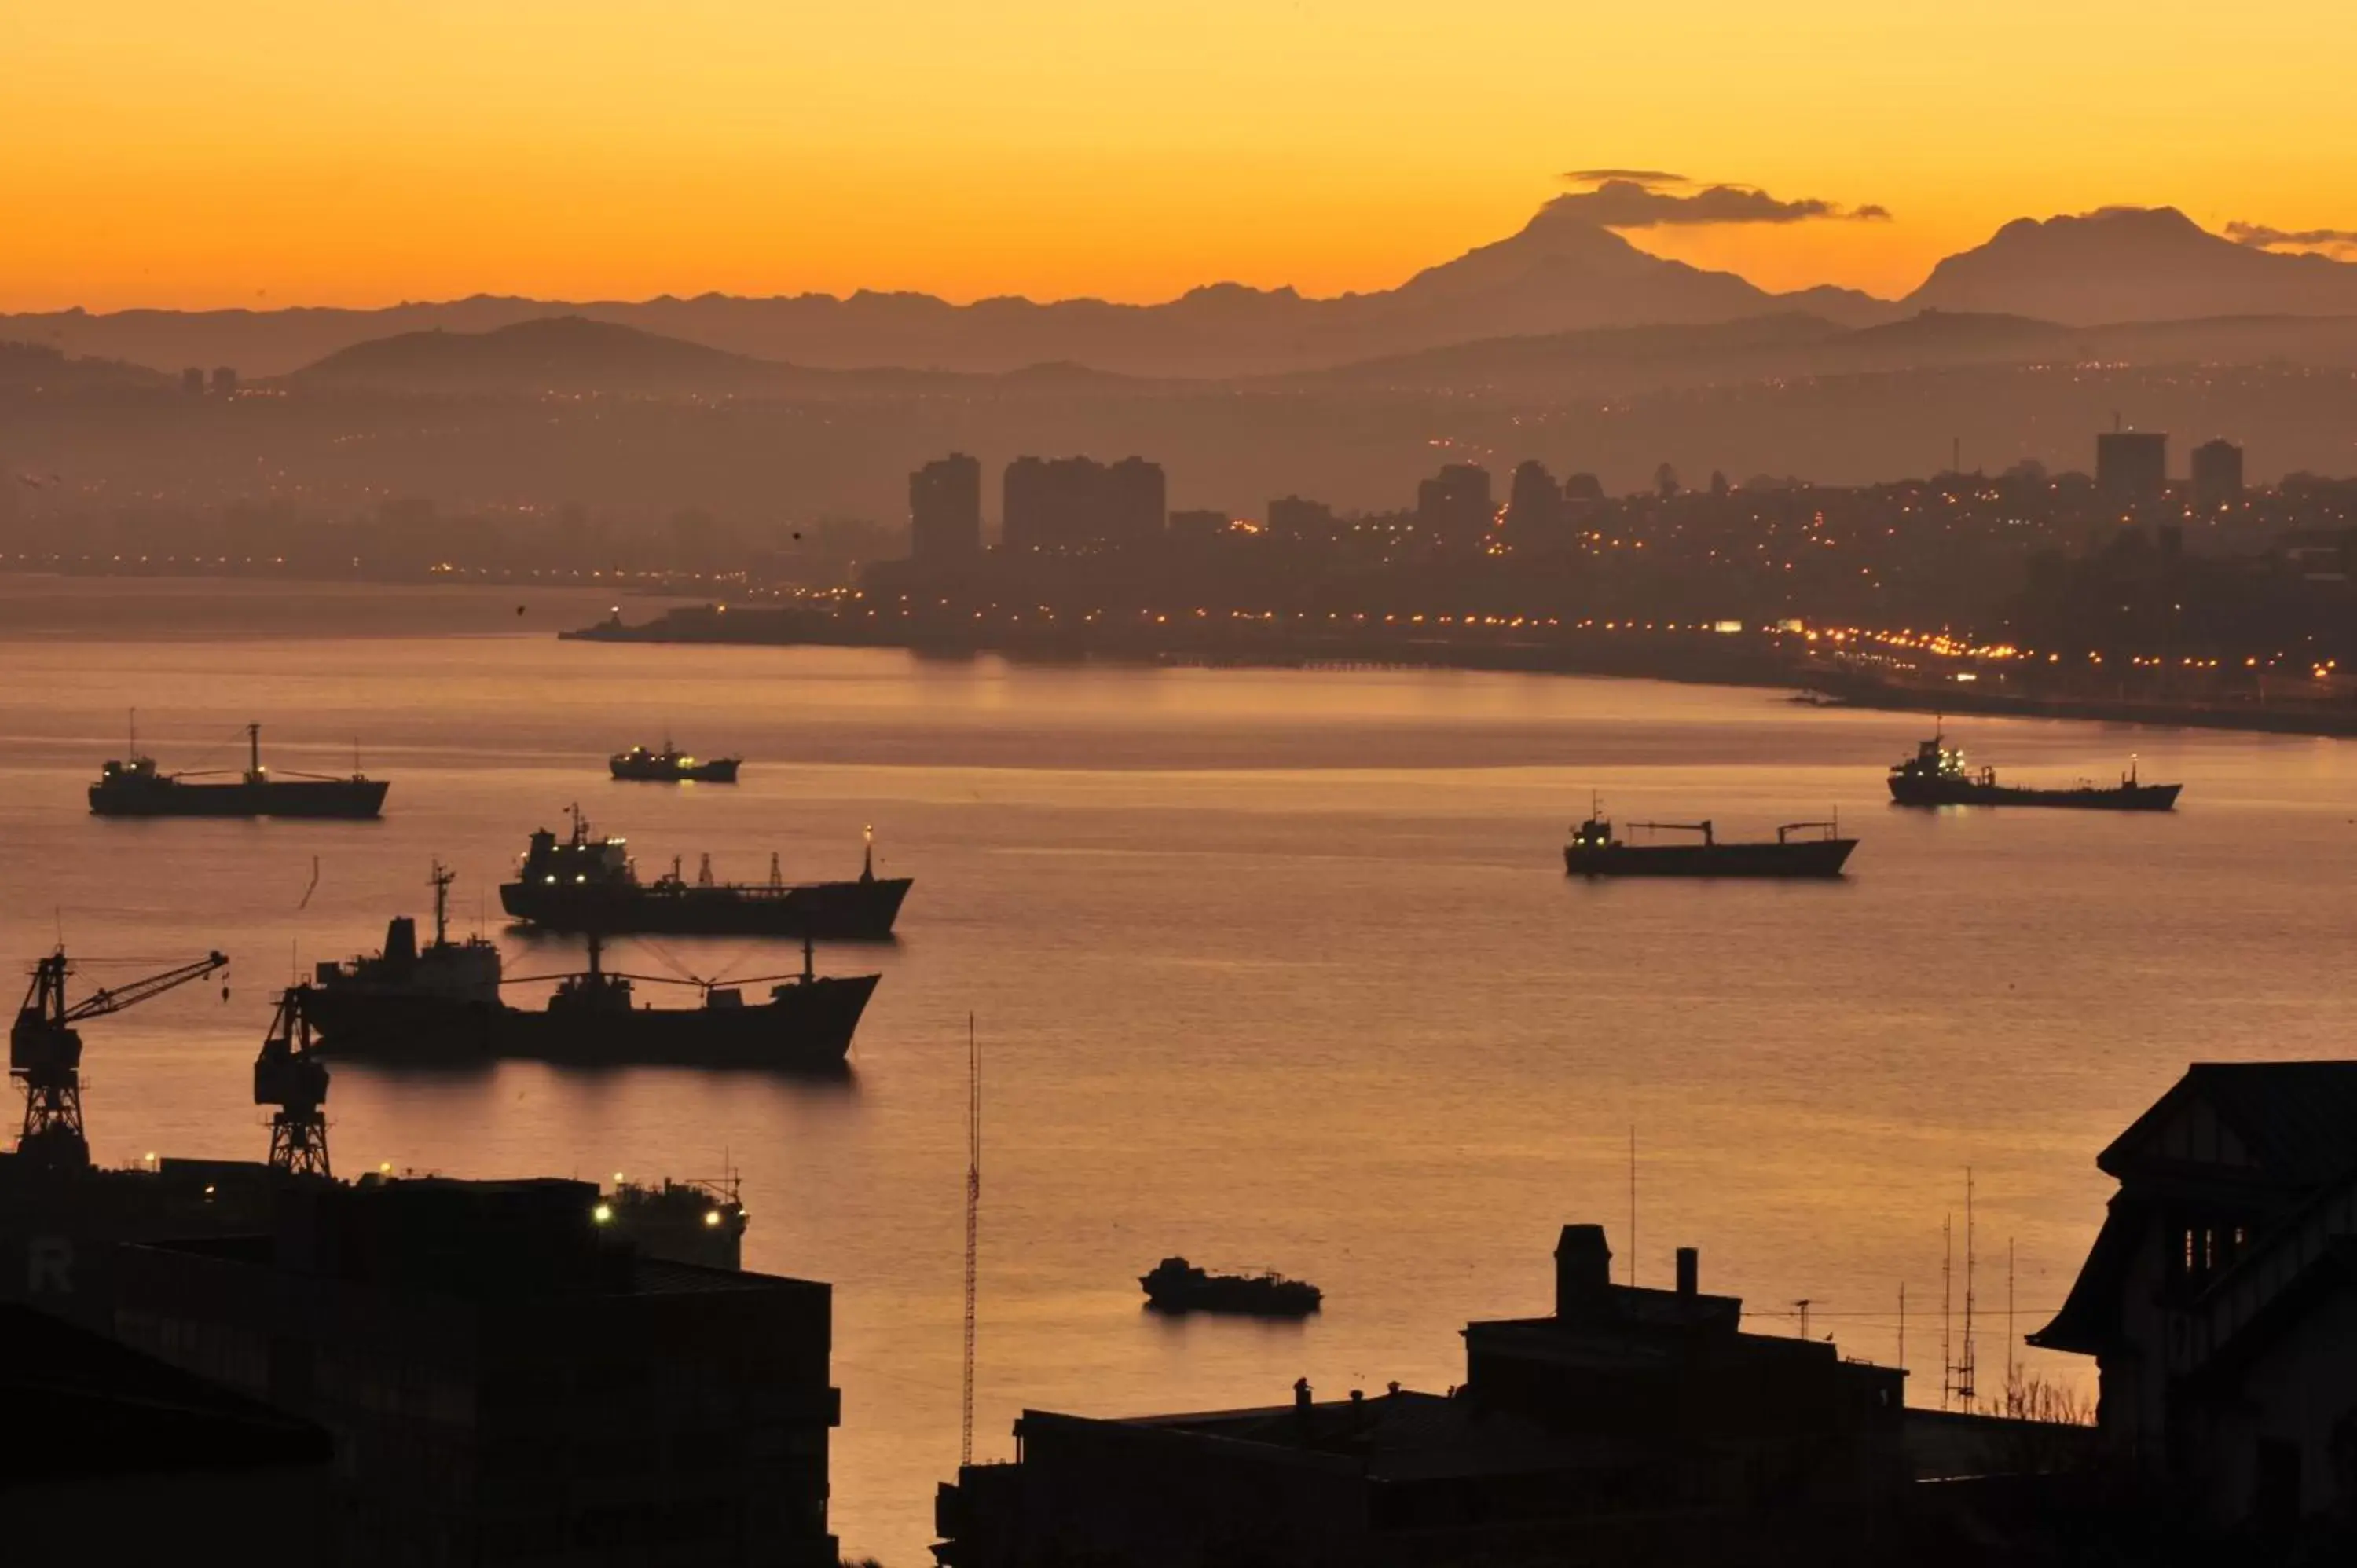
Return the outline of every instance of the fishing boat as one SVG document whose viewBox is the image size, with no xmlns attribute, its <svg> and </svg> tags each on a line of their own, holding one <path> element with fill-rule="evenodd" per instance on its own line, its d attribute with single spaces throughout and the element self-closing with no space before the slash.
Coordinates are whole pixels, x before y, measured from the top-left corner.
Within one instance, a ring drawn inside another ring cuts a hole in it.
<svg viewBox="0 0 2357 1568">
<path fill-rule="evenodd" d="M 742 758 L 734 757 L 702 759 L 679 752 L 667 735 L 661 751 L 653 751 L 640 744 L 609 757 L 611 777 L 618 781 L 736 783 Z"/>
</svg>

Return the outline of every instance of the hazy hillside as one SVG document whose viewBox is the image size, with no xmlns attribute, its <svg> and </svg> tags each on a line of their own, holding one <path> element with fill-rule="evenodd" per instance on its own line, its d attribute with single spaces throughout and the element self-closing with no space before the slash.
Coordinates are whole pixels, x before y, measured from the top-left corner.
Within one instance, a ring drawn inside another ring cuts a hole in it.
<svg viewBox="0 0 2357 1568">
<path fill-rule="evenodd" d="M 1512 236 L 1419 273 L 1394 290 L 1323 299 L 1229 284 L 1205 286 L 1157 306 L 995 297 L 961 306 L 922 295 L 662 297 L 643 302 L 556 303 L 483 296 L 438 305 L 408 304 L 382 310 L 55 313 L 0 317 L 0 336 L 165 368 L 227 363 L 250 378 L 289 373 L 359 343 L 421 331 L 483 333 L 540 317 L 566 315 L 637 328 L 750 358 L 832 370 L 884 366 L 999 373 L 1049 360 L 1138 375 L 1202 377 L 1293 371 L 1464 341 L 1602 327 L 1708 322 L 1791 310 L 1792 304 L 1738 277 L 1651 255 L 1609 231 L 1550 208 Z M 1817 288 L 1802 295 L 1809 311 L 1854 325 L 1887 317 L 1891 307 L 1851 290 Z"/>
<path fill-rule="evenodd" d="M 2357 265 L 2313 254 L 2276 253 L 2205 231 L 2176 209 L 2107 209 L 2091 214 L 2012 221 L 1983 245 L 1944 259 L 1904 304 L 1910 308 L 2012 313 L 2077 324 L 2255 315 L 2357 315 Z"/>
</svg>

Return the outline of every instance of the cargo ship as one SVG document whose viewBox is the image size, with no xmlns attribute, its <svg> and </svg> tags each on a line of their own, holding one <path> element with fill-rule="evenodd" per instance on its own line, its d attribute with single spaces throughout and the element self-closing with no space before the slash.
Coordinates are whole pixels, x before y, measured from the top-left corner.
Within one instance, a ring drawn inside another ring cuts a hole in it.
<svg viewBox="0 0 2357 1568">
<path fill-rule="evenodd" d="M 742 758 L 732 757 L 699 760 L 678 751 L 668 736 L 659 753 L 640 745 L 609 757 L 609 768 L 613 779 L 625 781 L 736 783 Z"/>
<path fill-rule="evenodd" d="M 808 1069 L 840 1068 L 880 975 L 819 976 L 807 941 L 800 974 L 763 976 L 729 985 L 614 972 L 603 967 L 603 939 L 592 932 L 586 972 L 515 978 L 503 983 L 556 981 L 556 988 L 539 1010 L 457 997 L 400 996 L 372 1019 L 362 998 L 314 1017 L 322 1049 L 331 1055 L 391 1062 L 452 1064 L 513 1058 L 586 1066 L 651 1065 Z M 698 1006 L 662 1009 L 635 1003 L 638 983 L 692 985 L 704 993 Z M 765 1001 L 747 1001 L 742 986 L 770 984 Z"/>
<path fill-rule="evenodd" d="M 434 940 L 420 949 L 414 918 L 404 915 L 390 919 L 383 946 L 377 954 L 317 963 L 305 1004 L 315 1027 L 345 1039 L 373 1032 L 395 1039 L 433 1026 L 446 1015 L 446 1003 L 498 1004 L 502 982 L 502 960 L 498 947 L 479 934 L 454 942 L 447 935 L 447 896 L 456 875 L 436 862 L 428 882 L 435 893 Z"/>
<path fill-rule="evenodd" d="M 1201 1311 L 1265 1316 L 1298 1317 L 1319 1310 L 1323 1294 L 1317 1286 L 1267 1271 L 1254 1274 L 1215 1274 L 1176 1256 L 1166 1258 L 1139 1280 L 1152 1309 L 1174 1313 Z"/>
<path fill-rule="evenodd" d="M 138 753 L 135 733 L 129 757 L 104 762 L 101 779 L 88 788 L 90 810 L 97 815 L 125 817 L 297 817 L 321 819 L 370 819 L 379 816 L 390 785 L 355 771 L 350 778 L 296 774 L 272 776 L 259 760 L 258 723 L 246 725 L 250 767 L 236 780 L 206 781 L 206 772 L 161 773 L 151 757 Z"/>
<path fill-rule="evenodd" d="M 570 810 L 570 834 L 562 840 L 546 828 L 533 832 L 515 881 L 500 886 L 501 906 L 515 919 L 557 931 L 618 934 L 773 936 L 830 940 L 881 940 L 888 938 L 912 879 L 877 877 L 873 867 L 872 832 L 860 875 L 856 880 L 798 885 L 782 881 L 774 854 L 768 884 L 728 884 L 713 880 L 708 855 L 694 883 L 683 877 L 675 859 L 671 871 L 651 883 L 640 881 L 623 839 L 593 835 L 577 804 Z"/>
<path fill-rule="evenodd" d="M 1712 821 L 1693 823 L 1641 822 L 1629 824 L 1635 829 L 1699 833 L 1701 843 L 1632 844 L 1614 836 L 1612 822 L 1594 808 L 1589 818 L 1575 828 L 1564 853 L 1566 874 L 1588 876 L 1644 876 L 1793 879 L 1838 877 L 1857 840 L 1840 835 L 1837 822 L 1804 822 L 1780 825 L 1772 841 L 1718 842 Z"/>
<path fill-rule="evenodd" d="M 2144 784 L 2138 777 L 2136 757 L 2116 785 L 2098 786 L 2085 780 L 2067 789 L 2039 789 L 1998 784 L 1994 768 L 1966 768 L 1962 750 L 1946 748 L 1943 734 L 1920 742 L 1915 755 L 1890 767 L 1887 782 L 1895 803 L 1911 806 L 1968 805 L 2031 806 L 2112 811 L 2171 811 L 2182 787 L 2179 783 Z"/>
</svg>

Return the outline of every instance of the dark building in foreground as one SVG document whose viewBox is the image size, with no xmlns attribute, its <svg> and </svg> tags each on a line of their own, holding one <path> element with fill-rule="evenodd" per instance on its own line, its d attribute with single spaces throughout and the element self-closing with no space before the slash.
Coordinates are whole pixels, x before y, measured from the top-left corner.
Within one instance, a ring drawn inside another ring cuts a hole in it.
<svg viewBox="0 0 2357 1568">
<path fill-rule="evenodd" d="M 831 1294 L 824 1284 L 656 1261 L 608 1234 L 611 1211 L 590 1184 L 554 1180 L 485 1184 L 421 1180 L 347 1188 L 323 1185 L 279 1205 L 276 1234 L 123 1247 L 115 1270 L 116 1326 L 125 1344 L 327 1429 L 337 1448 L 334 1548 L 350 1563 L 628 1563 L 834 1564 L 826 1515 L 828 1434 L 839 1408 L 829 1377 Z"/>
<path fill-rule="evenodd" d="M 0 1305 L 0 1415 L 8 1429 L 0 1442 L 0 1494 L 7 1503 L 0 1554 L 15 1564 L 229 1563 L 261 1559 L 294 1542 L 308 1551 L 327 1521 L 333 1449 L 327 1433 L 34 1308 Z"/>
<path fill-rule="evenodd" d="M 1876 1561 L 1908 1480 L 1902 1371 L 1843 1359 L 1830 1343 L 1742 1332 L 1740 1300 L 1699 1292 L 1693 1252 L 1682 1252 L 1674 1291 L 1613 1285 L 1602 1227 L 1566 1226 L 1556 1254 L 1556 1310 L 1551 1316 L 1468 1325 L 1466 1384 L 1444 1396 L 1401 1390 L 1319 1402 L 1304 1382 L 1288 1406 L 1105 1421 L 1027 1410 L 1017 1427 L 1020 1456 L 1015 1464 L 966 1466 L 937 1499 L 938 1556 L 952 1568 L 1085 1562 L 1109 1568 L 1183 1568 L 1249 1561 L 1312 1568 L 1486 1561 L 1695 1563 Z"/>
<path fill-rule="evenodd" d="M 2107 499 L 2124 503 L 2158 499 L 2166 487 L 2167 435 L 2160 432 L 2115 431 L 2097 434 L 2096 442 L 2096 480 L 2098 489 Z"/>
<path fill-rule="evenodd" d="M 1085 456 L 1050 460 L 1025 456 L 1009 463 L 1002 478 L 1004 544 L 1011 551 L 1086 553 L 1131 547 L 1160 538 L 1164 531 L 1167 510 L 1167 484 L 1161 467 L 1135 456 L 1106 466 Z"/>
<path fill-rule="evenodd" d="M 2241 500 L 2244 490 L 2244 470 L 2243 448 L 2220 437 L 2194 447 L 2190 461 L 2190 482 L 2196 504 L 2207 510 L 2213 510 Z"/>
<path fill-rule="evenodd" d="M 923 465 L 909 475 L 910 558 L 928 565 L 973 561 L 982 550 L 981 466 L 975 458 L 959 452 Z"/>
<path fill-rule="evenodd" d="M 2357 1523 L 2357 1060 L 2197 1065 L 2098 1156 L 2097 1165 L 2119 1184 L 2093 1249 L 2060 1314 L 2030 1342 L 2095 1357 L 2100 1369 L 2099 1434 L 2107 1449 L 2216 1526 L 2276 1530 Z"/>
</svg>

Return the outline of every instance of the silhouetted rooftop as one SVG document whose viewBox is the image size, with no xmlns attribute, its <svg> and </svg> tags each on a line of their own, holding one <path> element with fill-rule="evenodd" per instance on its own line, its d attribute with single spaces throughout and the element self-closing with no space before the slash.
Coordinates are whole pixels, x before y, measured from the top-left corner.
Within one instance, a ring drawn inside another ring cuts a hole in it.
<svg viewBox="0 0 2357 1568">
<path fill-rule="evenodd" d="M 16 1438 L 6 1467 L 11 1478 L 78 1477 L 197 1470 L 328 1465 L 334 1453 L 327 1432 L 30 1307 L 0 1305 L 0 1408 Z"/>
<path fill-rule="evenodd" d="M 2357 1164 L 2357 1060 L 2191 1064 L 2182 1079 L 2098 1155 L 2098 1167 L 2117 1177 L 2123 1165 L 2135 1160 L 2153 1132 L 2191 1099 L 2208 1104 L 2241 1143 L 2259 1172 L 2274 1179 L 2304 1186 L 2332 1180 Z"/>
</svg>

